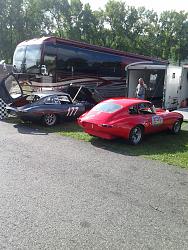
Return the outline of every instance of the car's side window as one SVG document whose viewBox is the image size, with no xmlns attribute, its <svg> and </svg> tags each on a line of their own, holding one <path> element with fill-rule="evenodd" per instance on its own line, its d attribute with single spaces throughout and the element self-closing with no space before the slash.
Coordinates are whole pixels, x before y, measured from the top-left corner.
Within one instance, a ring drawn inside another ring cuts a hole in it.
<svg viewBox="0 0 188 250">
<path fill-rule="evenodd" d="M 139 114 L 153 114 L 154 113 L 152 108 L 150 104 L 146 103 L 141 103 L 139 104 L 138 105 L 138 110 Z"/>
<path fill-rule="evenodd" d="M 132 106 L 130 107 L 129 108 L 129 114 L 133 115 L 138 114 L 138 110 L 137 106 Z"/>
<path fill-rule="evenodd" d="M 33 99 L 33 102 L 35 102 L 39 100 L 41 98 L 37 95 L 35 95 Z"/>
<path fill-rule="evenodd" d="M 63 95 L 62 96 L 58 96 L 58 98 L 61 104 L 70 104 L 71 103 L 68 97 L 69 96 Z"/>
<path fill-rule="evenodd" d="M 59 100 L 57 96 L 49 96 L 45 98 L 44 103 L 47 104 L 59 104 L 60 103 Z"/>
<path fill-rule="evenodd" d="M 30 102 L 28 103 L 33 103 L 38 101 L 39 99 L 40 101 L 40 97 L 37 95 L 29 95 L 26 97 L 26 101 Z"/>
<path fill-rule="evenodd" d="M 26 97 L 26 101 L 28 101 L 30 103 L 34 102 L 34 100 L 35 96 L 31 95 L 30 95 Z"/>
</svg>

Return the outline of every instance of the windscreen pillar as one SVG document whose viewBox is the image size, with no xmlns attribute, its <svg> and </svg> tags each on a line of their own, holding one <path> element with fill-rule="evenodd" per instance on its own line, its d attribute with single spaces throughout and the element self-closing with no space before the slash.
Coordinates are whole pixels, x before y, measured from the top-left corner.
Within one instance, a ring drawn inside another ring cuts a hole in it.
<svg viewBox="0 0 188 250">
<path fill-rule="evenodd" d="M 7 109 L 6 108 L 7 104 L 0 98 L 0 120 L 5 119 L 7 117 L 8 117 Z"/>
</svg>

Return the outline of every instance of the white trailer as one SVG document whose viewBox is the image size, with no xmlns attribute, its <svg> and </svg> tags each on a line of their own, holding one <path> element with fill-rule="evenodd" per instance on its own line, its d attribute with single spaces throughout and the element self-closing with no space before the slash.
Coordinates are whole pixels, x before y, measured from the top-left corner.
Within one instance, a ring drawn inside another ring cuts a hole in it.
<svg viewBox="0 0 188 250">
<path fill-rule="evenodd" d="M 178 110 L 176 110 L 184 116 L 184 121 L 188 121 L 188 65 L 184 65 L 183 64 L 182 69 L 181 79 L 178 91 Z"/>
<path fill-rule="evenodd" d="M 151 101 L 158 107 L 162 107 L 166 109 L 172 110 L 177 109 L 184 105 L 186 107 L 186 100 L 188 97 L 188 67 L 185 66 L 183 67 L 168 65 L 162 65 L 144 62 L 140 62 L 142 63 L 137 63 L 131 64 L 126 67 L 127 75 L 127 97 L 135 97 L 135 92 L 138 81 L 139 78 L 143 78 L 147 85 L 146 98 Z"/>
<path fill-rule="evenodd" d="M 183 107 L 188 106 L 188 65 L 184 65 L 183 64 L 182 69 L 181 79 L 178 92 L 178 97 L 180 106 L 178 107 Z"/>
</svg>

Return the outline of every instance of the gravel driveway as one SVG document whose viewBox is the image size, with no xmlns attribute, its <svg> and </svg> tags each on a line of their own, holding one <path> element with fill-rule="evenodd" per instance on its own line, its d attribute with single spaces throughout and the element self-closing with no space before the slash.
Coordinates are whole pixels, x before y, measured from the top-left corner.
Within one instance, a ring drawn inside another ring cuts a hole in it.
<svg viewBox="0 0 188 250">
<path fill-rule="evenodd" d="M 114 249 L 188 249 L 188 171 L 164 164 L 134 156 L 123 155 L 88 143 L 52 134 L 46 134 L 39 131 L 11 124 L 0 122 L 0 249 Z"/>
</svg>

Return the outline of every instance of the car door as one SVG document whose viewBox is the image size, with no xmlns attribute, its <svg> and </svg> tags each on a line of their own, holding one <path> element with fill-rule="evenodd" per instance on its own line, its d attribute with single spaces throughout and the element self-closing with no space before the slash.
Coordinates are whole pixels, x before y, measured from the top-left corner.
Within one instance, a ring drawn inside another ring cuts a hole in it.
<svg viewBox="0 0 188 250">
<path fill-rule="evenodd" d="M 68 108 L 66 104 L 63 105 L 58 98 L 58 96 L 56 95 L 50 95 L 46 97 L 45 97 L 43 101 L 43 105 L 42 103 L 41 108 L 45 114 L 47 114 L 52 113 L 57 115 L 61 117 L 61 118 L 66 116 L 67 110 Z"/>
<path fill-rule="evenodd" d="M 61 118 L 66 119 L 72 119 L 78 117 L 85 111 L 84 109 L 84 105 L 80 103 L 73 103 L 69 96 L 67 95 L 63 95 L 63 94 L 61 95 L 52 95 L 45 98 L 44 102 L 45 108 L 45 112 L 50 113 L 54 113 L 60 116 Z"/>
<path fill-rule="evenodd" d="M 19 100 L 23 96 L 23 92 L 21 87 L 18 81 L 13 74 L 9 74 L 9 75 L 2 79 L 0 83 L 0 98 L 3 99 L 4 102 L 8 104 L 13 103 Z"/>
<path fill-rule="evenodd" d="M 142 118 L 146 133 L 153 133 L 161 131 L 164 129 L 164 120 L 162 116 L 155 113 L 155 112 L 151 104 L 149 103 L 140 103 L 138 106 L 138 110 L 139 114 Z"/>
<path fill-rule="evenodd" d="M 85 112 L 85 107 L 83 103 L 73 102 L 71 98 L 69 97 L 71 96 L 66 95 L 58 96 L 59 101 L 61 106 L 61 109 L 64 110 L 64 117 L 68 119 L 70 119 L 78 117 Z"/>
</svg>

